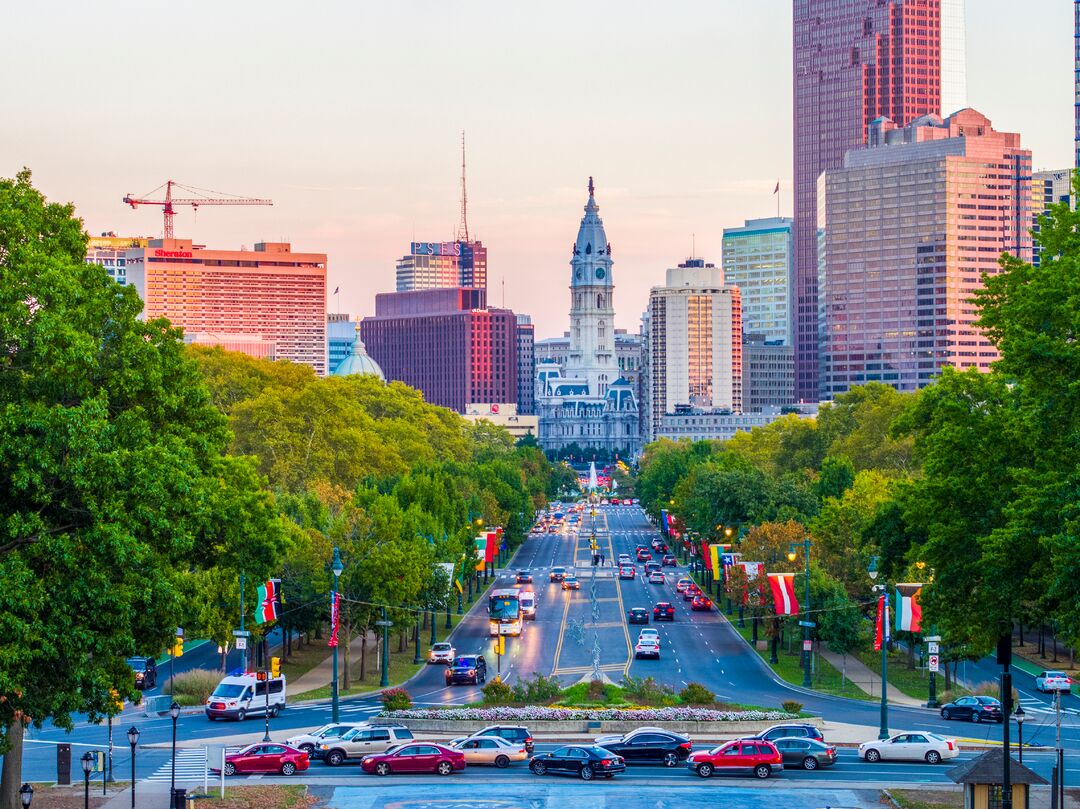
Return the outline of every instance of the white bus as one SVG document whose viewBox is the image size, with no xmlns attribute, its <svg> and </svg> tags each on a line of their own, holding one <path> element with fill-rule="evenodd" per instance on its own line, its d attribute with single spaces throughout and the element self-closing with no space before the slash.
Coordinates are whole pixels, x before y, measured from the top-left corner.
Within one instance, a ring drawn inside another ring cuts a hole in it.
<svg viewBox="0 0 1080 809">
<path fill-rule="evenodd" d="M 522 628 L 522 612 L 518 589 L 493 590 L 489 597 L 489 636 L 507 635 L 520 636 Z"/>
</svg>

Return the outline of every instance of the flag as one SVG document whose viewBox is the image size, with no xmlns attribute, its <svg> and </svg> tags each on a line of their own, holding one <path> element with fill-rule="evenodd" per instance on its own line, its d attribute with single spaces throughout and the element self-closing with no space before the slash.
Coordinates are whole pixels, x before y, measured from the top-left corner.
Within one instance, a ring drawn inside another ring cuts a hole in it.
<svg viewBox="0 0 1080 809">
<path fill-rule="evenodd" d="M 458 574 L 458 567 L 456 563 L 453 566 L 453 572 L 452 577 L 454 586 L 457 590 L 459 594 L 463 594 L 464 590 L 462 579 L 464 577 L 466 558 L 463 553 L 460 560 L 462 564 L 461 567 L 462 568 L 460 577 Z"/>
<path fill-rule="evenodd" d="M 723 574 L 723 567 L 721 563 L 721 545 L 717 544 L 709 544 L 709 551 L 710 568 L 714 581 L 720 580 Z"/>
<path fill-rule="evenodd" d="M 922 610 L 921 605 L 921 590 L 923 585 L 918 583 L 897 583 L 895 597 L 896 613 L 896 630 L 917 633 L 921 631 Z"/>
<path fill-rule="evenodd" d="M 889 609 L 888 600 L 886 595 L 879 596 L 877 617 L 875 624 L 875 630 L 874 647 L 875 651 L 880 651 L 883 644 L 887 644 L 891 638 L 889 620 Z"/>
<path fill-rule="evenodd" d="M 334 293 L 333 294 L 337 295 L 339 292 L 339 287 L 335 287 Z"/>
<path fill-rule="evenodd" d="M 331 636 L 328 642 L 329 647 L 338 647 L 338 633 L 340 621 L 340 593 L 335 593 L 334 598 L 331 604 L 331 628 L 332 626 Z"/>
<path fill-rule="evenodd" d="M 775 195 L 779 193 L 780 187 L 780 183 L 781 182 L 777 181 L 773 194 Z"/>
<path fill-rule="evenodd" d="M 794 580 L 794 573 L 783 573 L 775 574 L 769 573 L 768 578 L 773 597 L 776 615 L 796 615 L 799 610 L 799 604 L 795 595 Z"/>
<path fill-rule="evenodd" d="M 486 554 L 487 534 L 475 537 L 475 571 L 483 571 L 487 560 Z"/>
<path fill-rule="evenodd" d="M 706 569 L 711 573 L 713 569 L 712 561 L 712 557 L 708 541 L 701 540 L 702 559 Z"/>
<path fill-rule="evenodd" d="M 665 509 L 661 509 L 661 522 L 663 529 L 665 533 L 670 533 L 670 529 L 668 517 L 668 511 Z"/>
<path fill-rule="evenodd" d="M 494 531 L 490 531 L 486 533 L 485 562 L 491 563 L 495 558 L 498 551 L 499 544 L 498 539 L 498 532 Z"/>
<path fill-rule="evenodd" d="M 258 606 L 255 613 L 255 622 L 259 625 L 276 620 L 277 616 L 278 586 L 278 580 L 270 580 L 258 587 Z"/>
<path fill-rule="evenodd" d="M 752 581 L 764 572 L 764 563 L 758 562 L 745 562 L 741 561 L 737 563 L 744 568 L 746 574 L 747 580 Z"/>
</svg>

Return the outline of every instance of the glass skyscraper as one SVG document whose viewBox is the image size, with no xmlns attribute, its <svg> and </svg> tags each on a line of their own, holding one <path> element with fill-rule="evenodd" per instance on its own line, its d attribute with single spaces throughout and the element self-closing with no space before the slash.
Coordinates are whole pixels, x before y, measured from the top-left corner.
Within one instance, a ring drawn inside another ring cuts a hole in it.
<svg viewBox="0 0 1080 809">
<path fill-rule="evenodd" d="M 793 256 L 792 223 L 791 218 L 774 218 L 747 220 L 743 227 L 724 229 L 722 247 L 722 266 L 725 283 L 739 287 L 741 294 L 743 331 L 760 335 L 762 340 L 772 344 L 790 346 L 792 342 L 792 266 Z"/>
</svg>

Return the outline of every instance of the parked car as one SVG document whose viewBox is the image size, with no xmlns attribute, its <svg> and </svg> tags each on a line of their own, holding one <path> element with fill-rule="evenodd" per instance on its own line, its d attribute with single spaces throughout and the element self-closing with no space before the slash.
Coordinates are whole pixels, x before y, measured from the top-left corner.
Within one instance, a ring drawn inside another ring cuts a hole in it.
<svg viewBox="0 0 1080 809">
<path fill-rule="evenodd" d="M 566 574 L 566 569 L 563 567 L 553 567 L 549 573 L 549 582 L 553 582 L 558 583 L 562 582 Z"/>
<path fill-rule="evenodd" d="M 612 778 L 615 774 L 625 771 L 625 762 L 623 758 L 601 747 L 593 745 L 572 745 L 558 748 L 550 753 L 539 754 L 533 757 L 530 763 L 530 768 L 533 773 L 540 776 L 547 774 L 566 774 L 577 775 L 583 780 L 588 781 L 596 777 Z"/>
<path fill-rule="evenodd" d="M 446 685 L 467 684 L 480 685 L 486 683 L 486 661 L 483 655 L 466 655 L 457 657 L 447 669 L 445 675 Z"/>
<path fill-rule="evenodd" d="M 633 580 L 636 576 L 636 569 L 631 565 L 622 565 L 619 569 L 619 579 L 628 579 Z"/>
<path fill-rule="evenodd" d="M 814 739 L 804 738 L 781 738 L 774 741 L 774 745 L 780 753 L 785 765 L 791 764 L 800 766 L 803 770 L 813 770 L 825 766 L 831 766 L 837 762 L 837 752 L 836 748 Z"/>
<path fill-rule="evenodd" d="M 569 573 L 564 576 L 561 586 L 563 590 L 580 590 L 580 582 L 576 576 L 577 574 Z"/>
<path fill-rule="evenodd" d="M 947 739 L 930 732 L 919 732 L 915 733 L 899 733 L 883 741 L 875 740 L 859 745 L 858 754 L 861 759 L 871 763 L 886 760 L 924 761 L 930 764 L 937 764 L 944 760 L 956 758 L 960 751 L 958 743 L 953 739 Z"/>
<path fill-rule="evenodd" d="M 327 724 L 309 733 L 293 736 L 286 739 L 285 743 L 290 746 L 306 753 L 311 757 L 316 750 L 326 739 L 340 737 L 349 731 L 360 726 L 366 726 L 367 723 L 355 722 L 349 722 L 343 723 L 339 722 Z"/>
<path fill-rule="evenodd" d="M 136 689 L 143 691 L 155 688 L 157 675 L 156 660 L 152 657 L 146 657 L 139 656 L 128 658 L 126 662 L 132 668 L 134 675 Z"/>
<path fill-rule="evenodd" d="M 497 737 L 513 743 L 519 743 L 525 746 L 526 750 L 530 753 L 534 750 L 534 742 L 531 733 L 525 726 L 509 725 L 491 725 L 471 734 L 471 737 Z"/>
<path fill-rule="evenodd" d="M 658 621 L 663 620 L 674 621 L 675 615 L 675 610 L 673 605 L 668 602 L 658 602 L 653 609 L 653 620 Z"/>
<path fill-rule="evenodd" d="M 365 756 L 360 763 L 364 772 L 385 776 L 394 773 L 436 773 L 442 775 L 449 775 L 466 767 L 465 756 L 463 752 L 441 744 L 426 742 L 404 744 L 381 753 Z"/>
<path fill-rule="evenodd" d="M 628 624 L 649 624 L 649 612 L 644 608 L 636 607 L 629 610 L 627 614 Z"/>
<path fill-rule="evenodd" d="M 660 659 L 660 647 L 658 639 L 648 636 L 644 637 L 639 637 L 634 650 L 636 660 L 644 657 Z"/>
<path fill-rule="evenodd" d="M 774 773 L 782 771 L 783 763 L 781 755 L 772 742 L 761 740 L 735 740 L 710 750 L 691 753 L 686 762 L 686 767 L 702 777 L 709 777 L 717 773 L 751 774 L 760 779 L 765 779 Z"/>
<path fill-rule="evenodd" d="M 781 738 L 807 738 L 819 741 L 824 741 L 823 736 L 819 728 L 812 724 L 800 723 L 782 723 L 770 727 L 752 736 L 743 737 L 747 740 L 759 740 L 774 741 Z"/>
<path fill-rule="evenodd" d="M 1060 691 L 1071 692 L 1072 680 L 1064 671 L 1048 670 L 1040 673 L 1036 678 L 1036 689 L 1041 692 L 1046 693 Z"/>
<path fill-rule="evenodd" d="M 668 767 L 676 766 L 688 757 L 692 749 L 692 743 L 687 736 L 667 730 L 644 726 L 624 735 L 611 735 L 599 737 L 595 740 L 595 744 L 623 758 L 627 764 L 662 764 Z"/>
<path fill-rule="evenodd" d="M 1003 718 L 1002 705 L 998 699 L 987 696 L 964 696 L 942 706 L 940 712 L 942 719 L 966 719 L 973 722 L 991 721 L 1001 722 Z"/>
<path fill-rule="evenodd" d="M 338 766 L 349 760 L 357 760 L 373 753 L 379 753 L 413 740 L 413 733 L 405 726 L 376 726 L 365 724 L 353 728 L 337 738 L 327 737 L 317 746 L 316 757 L 321 758 L 330 766 Z"/>
<path fill-rule="evenodd" d="M 430 648 L 427 661 L 430 664 L 437 664 L 448 665 L 452 663 L 456 655 L 454 647 L 449 642 L 435 642 Z"/>
<path fill-rule="evenodd" d="M 533 578 L 531 573 L 526 570 L 519 570 L 516 575 L 516 584 L 529 584 L 533 583 Z"/>
<path fill-rule="evenodd" d="M 309 766 L 309 757 L 307 753 L 287 745 L 276 743 L 258 743 L 246 747 L 238 752 L 226 755 L 224 766 L 224 775 L 229 776 L 246 773 L 279 773 L 286 776 L 290 776 L 299 771 L 307 770 Z"/>
<path fill-rule="evenodd" d="M 508 767 L 511 762 L 523 761 L 528 759 L 528 752 L 523 744 L 514 743 L 497 736 L 486 737 L 461 737 L 450 742 L 449 747 L 458 750 L 464 754 L 467 765 L 491 765 L 501 768 Z"/>
<path fill-rule="evenodd" d="M 664 554 L 661 561 L 661 566 L 666 566 L 677 567 L 677 560 L 675 556 L 671 554 Z"/>
</svg>

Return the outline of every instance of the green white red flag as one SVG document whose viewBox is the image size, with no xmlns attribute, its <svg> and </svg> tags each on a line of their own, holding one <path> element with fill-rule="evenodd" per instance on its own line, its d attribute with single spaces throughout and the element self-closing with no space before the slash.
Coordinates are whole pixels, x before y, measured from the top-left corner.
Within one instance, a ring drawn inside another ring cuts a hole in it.
<svg viewBox="0 0 1080 809">
<path fill-rule="evenodd" d="M 255 622 L 260 625 L 276 620 L 278 616 L 279 590 L 279 580 L 269 580 L 258 587 L 258 604 L 255 614 Z"/>
</svg>

